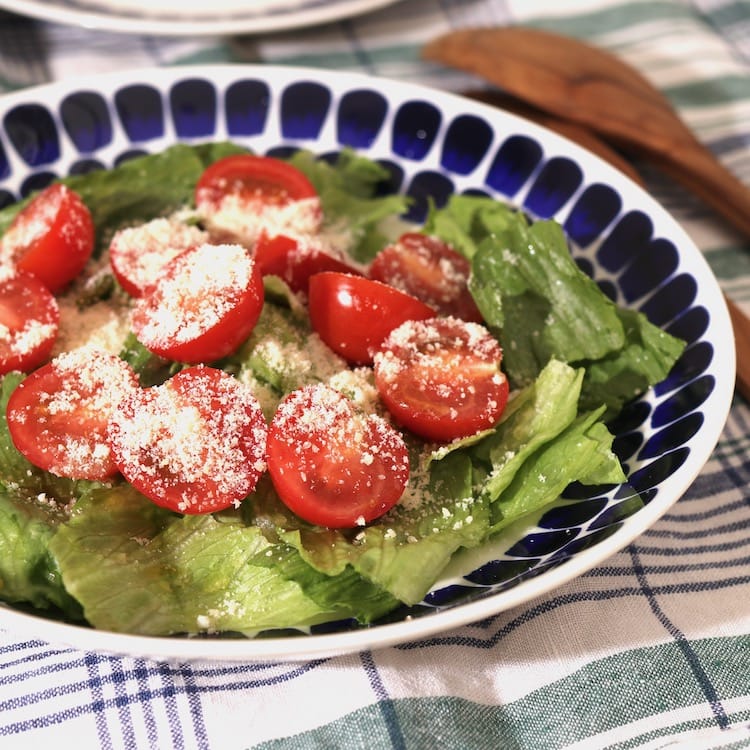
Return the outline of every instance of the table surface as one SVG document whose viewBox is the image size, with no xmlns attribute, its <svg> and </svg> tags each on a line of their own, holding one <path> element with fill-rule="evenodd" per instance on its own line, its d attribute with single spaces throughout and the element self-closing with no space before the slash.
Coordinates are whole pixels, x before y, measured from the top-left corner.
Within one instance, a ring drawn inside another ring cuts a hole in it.
<svg viewBox="0 0 750 750">
<path fill-rule="evenodd" d="M 70 650 L 0 631 L 0 748 L 43 747 L 45 742 L 87 748 L 513 748 L 750 748 L 750 414 L 747 403 L 736 394 L 728 421 L 712 457 L 685 496 L 650 530 L 592 572 L 527 605 L 418 643 L 300 664 L 168 664 Z M 460 91 L 476 81 L 422 62 L 416 53 L 424 42 L 450 29 L 470 25 L 531 24 L 583 38 L 621 55 L 660 87 L 699 136 L 736 175 L 750 182 L 750 2 L 726 0 L 651 0 L 642 3 L 605 0 L 407 0 L 366 14 L 309 28 L 233 36 L 159 36 L 49 23 L 0 10 L 0 92 L 96 72 L 144 66 L 226 61 L 295 64 L 354 70 Z M 649 175 L 648 188 L 680 221 L 705 254 L 723 289 L 747 310 L 750 305 L 750 247 L 715 215 L 660 175 Z"/>
</svg>

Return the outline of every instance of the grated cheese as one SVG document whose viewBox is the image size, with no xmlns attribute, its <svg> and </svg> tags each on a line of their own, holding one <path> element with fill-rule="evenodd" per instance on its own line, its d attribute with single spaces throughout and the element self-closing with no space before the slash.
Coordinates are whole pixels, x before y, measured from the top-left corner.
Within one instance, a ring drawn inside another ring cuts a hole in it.
<svg viewBox="0 0 750 750">
<path fill-rule="evenodd" d="M 88 347 L 102 350 L 116 355 L 121 349 L 130 329 L 127 313 L 128 307 L 115 300 L 102 301 L 82 310 L 73 295 L 65 295 L 58 299 L 60 314 L 59 331 L 53 350 L 53 356 L 69 350 Z"/>
<path fill-rule="evenodd" d="M 191 247 L 203 244 L 208 240 L 208 234 L 197 226 L 185 223 L 180 214 L 169 217 L 159 217 L 144 224 L 123 228 L 115 233 L 110 244 L 109 252 L 112 265 L 120 273 L 126 277 L 129 284 L 142 292 L 158 280 L 161 271 L 167 263 L 178 255 Z"/>
<path fill-rule="evenodd" d="M 125 397 L 137 387 L 137 381 L 134 372 L 123 360 L 97 349 L 86 347 L 61 354 L 47 365 L 54 376 L 55 390 L 41 390 L 38 395 L 38 404 L 29 404 L 13 418 L 21 424 L 33 420 L 37 426 L 36 440 L 50 452 L 52 464 L 50 471 L 58 475 L 76 478 L 100 478 L 113 472 L 111 454 L 106 438 L 106 425 L 108 417 Z"/>
<path fill-rule="evenodd" d="M 209 232 L 226 241 L 238 242 L 248 248 L 252 248 L 262 230 L 269 236 L 286 235 L 294 238 L 318 233 L 321 223 L 322 213 L 319 199 L 315 197 L 294 201 L 280 205 L 267 203 L 263 200 L 251 201 L 237 194 L 228 193 L 216 208 L 202 218 Z"/>
<path fill-rule="evenodd" d="M 251 389 L 226 373 L 201 366 L 183 371 L 163 384 L 134 394 L 111 418 L 109 435 L 125 477 L 155 500 L 162 501 L 177 494 L 180 498 L 178 506 L 182 512 L 198 513 L 238 503 L 253 490 L 260 475 L 265 471 L 266 423 Z"/>
<path fill-rule="evenodd" d="M 323 492 L 357 494 L 370 491 L 378 482 L 403 480 L 405 486 L 409 470 L 409 462 L 402 435 L 385 420 L 376 414 L 364 414 L 343 394 L 324 384 L 308 385 L 292 393 L 281 402 L 272 422 L 272 430 L 276 439 L 285 445 L 297 461 L 296 469 L 313 492 Z M 355 454 L 359 454 L 360 469 L 352 458 Z M 326 467 L 326 475 L 320 473 L 321 465 Z"/>
<path fill-rule="evenodd" d="M 249 287 L 253 272 L 254 262 L 242 246 L 202 244 L 191 252 L 180 255 L 169 267 L 169 272 L 162 276 L 149 295 L 136 301 L 132 321 L 140 340 L 146 347 L 159 349 L 171 344 L 192 341 L 213 327 L 235 306 L 238 295 Z"/>
</svg>

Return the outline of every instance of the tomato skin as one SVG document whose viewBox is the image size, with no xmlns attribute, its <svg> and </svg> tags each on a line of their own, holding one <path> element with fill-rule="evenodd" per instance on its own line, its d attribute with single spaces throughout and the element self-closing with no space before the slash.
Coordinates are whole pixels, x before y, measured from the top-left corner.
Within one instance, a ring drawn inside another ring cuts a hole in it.
<svg viewBox="0 0 750 750">
<path fill-rule="evenodd" d="M 64 185 L 57 183 L 48 187 L 37 195 L 18 213 L 0 242 L 0 253 L 18 269 L 33 273 L 54 293 L 58 292 L 81 272 L 93 252 L 95 236 L 93 221 L 89 210 L 77 194 Z"/>
<path fill-rule="evenodd" d="M 294 201 L 317 197 L 317 192 L 306 176 L 287 162 L 276 158 L 249 154 L 237 154 L 224 157 L 209 165 L 204 171 L 196 184 L 195 193 L 196 206 L 216 209 L 227 194 L 239 194 L 251 199 L 256 199 L 268 204 L 281 205 Z"/>
<path fill-rule="evenodd" d="M 444 442 L 469 436 L 494 426 L 502 414 L 508 399 L 509 387 L 507 377 L 500 370 L 502 351 L 498 343 L 484 327 L 478 324 L 448 317 L 407 323 L 392 332 L 375 356 L 374 365 L 375 383 L 381 399 L 397 423 L 427 440 Z"/>
<path fill-rule="evenodd" d="M 202 514 L 218 511 L 237 504 L 252 492 L 266 468 L 265 457 L 268 427 L 257 400 L 250 389 L 222 370 L 199 365 L 181 371 L 161 385 L 135 391 L 120 406 L 109 422 L 108 439 L 116 464 L 127 481 L 156 504 L 184 514 Z"/>
<path fill-rule="evenodd" d="M 263 231 L 254 245 L 254 258 L 260 267 L 262 275 L 277 275 L 296 293 L 307 294 L 310 279 L 313 275 L 326 271 L 333 271 L 361 275 L 357 269 L 327 252 L 315 238 L 293 238 L 282 234 L 270 237 Z"/>
<path fill-rule="evenodd" d="M 59 307 L 53 295 L 37 277 L 25 271 L 7 272 L 0 270 L 0 375 L 15 370 L 28 372 L 45 362 L 50 356 L 59 328 Z"/>
<path fill-rule="evenodd" d="M 351 364 L 370 364 L 375 351 L 391 331 L 406 321 L 433 318 L 436 312 L 423 302 L 386 284 L 359 276 L 335 272 L 324 272 L 312 276 L 309 283 L 309 313 L 313 328 L 330 348 Z"/>
<path fill-rule="evenodd" d="M 415 232 L 403 233 L 399 239 L 379 252 L 370 265 L 369 274 L 371 278 L 387 283 L 420 299 L 437 310 L 441 315 L 458 317 L 468 321 L 481 322 L 482 316 L 468 288 L 471 266 L 469 260 L 443 241 L 435 237 Z"/>
<path fill-rule="evenodd" d="M 322 220 L 320 201 L 314 187 L 304 174 L 287 162 L 270 157 L 240 154 L 226 157 L 208 166 L 197 182 L 195 190 L 195 203 L 209 232 L 220 242 L 238 242 L 249 248 L 253 246 L 261 230 L 273 227 L 269 234 L 312 234 L 319 230 Z"/>
<path fill-rule="evenodd" d="M 249 336 L 262 310 L 264 298 L 263 281 L 257 265 L 239 245 L 213 245 L 205 244 L 180 254 L 166 265 L 158 281 L 137 301 L 132 311 L 131 322 L 137 338 L 147 349 L 164 358 L 187 363 L 211 362 L 229 355 Z"/>
<path fill-rule="evenodd" d="M 33 372 L 18 385 L 9 398 L 6 415 L 11 438 L 19 451 L 33 464 L 56 475 L 76 479 L 102 480 L 117 475 L 117 470 L 106 440 L 107 421 L 119 402 L 138 387 L 137 376 L 130 366 L 119 358 L 104 351 L 80 349 L 59 356 Z"/>
<path fill-rule="evenodd" d="M 269 427 L 267 460 L 270 477 L 281 500 L 297 515 L 310 523 L 333 528 L 350 528 L 364 525 L 379 517 L 395 505 L 403 494 L 409 475 L 408 453 L 402 436 L 378 415 L 361 413 L 354 404 L 341 393 L 326 385 L 316 384 L 294 391 L 283 400 Z"/>
</svg>

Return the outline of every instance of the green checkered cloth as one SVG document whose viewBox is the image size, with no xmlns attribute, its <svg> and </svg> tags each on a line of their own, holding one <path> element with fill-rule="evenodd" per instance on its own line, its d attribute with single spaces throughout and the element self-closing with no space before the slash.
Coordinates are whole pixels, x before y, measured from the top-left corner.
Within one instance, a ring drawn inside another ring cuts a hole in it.
<svg viewBox="0 0 750 750">
<path fill-rule="evenodd" d="M 725 430 L 711 458 L 686 495 L 649 531 L 593 571 L 526 605 L 419 642 L 301 664 L 168 664 L 65 650 L 0 631 L 0 747 L 157 748 L 328 750 L 366 748 L 485 750 L 750 748 L 750 413 L 744 400 L 736 397 Z M 739 177 L 750 183 L 750 2 L 723 0 L 565 0 L 407 0 L 375 12 L 323 26 L 268 35 L 227 38 L 165 38 L 118 34 L 42 23 L 0 13 L 0 90 L 97 71 L 143 66 L 225 61 L 283 63 L 360 71 L 458 91 L 477 86 L 475 78 L 420 61 L 420 45 L 442 33 L 462 26 L 524 24 L 552 29 L 606 47 L 638 68 L 667 95 L 699 137 Z M 750 254 L 748 244 L 695 198 L 645 166 L 648 189 L 676 216 L 706 255 L 724 290 L 746 308 L 750 307 Z"/>
</svg>

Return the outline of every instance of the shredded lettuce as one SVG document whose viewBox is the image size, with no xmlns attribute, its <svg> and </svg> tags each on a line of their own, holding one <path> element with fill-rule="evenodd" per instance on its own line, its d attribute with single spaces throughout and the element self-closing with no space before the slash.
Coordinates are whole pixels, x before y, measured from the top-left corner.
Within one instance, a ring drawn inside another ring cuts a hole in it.
<svg viewBox="0 0 750 750">
<path fill-rule="evenodd" d="M 402 604 L 413 605 L 423 598 L 458 551 L 479 547 L 511 524 L 553 504 L 571 483 L 610 485 L 626 481 L 605 422 L 627 400 L 665 377 L 685 345 L 649 323 L 642 314 L 618 308 L 572 261 L 562 229 L 553 222 L 532 222 L 508 206 L 478 196 L 454 196 L 443 209 L 432 207 L 423 231 L 442 237 L 473 261 L 470 287 L 488 325 L 501 342 L 513 393 L 500 423 L 490 430 L 446 445 L 426 444 L 408 435 L 412 473 L 404 499 L 385 515 L 362 528 L 334 530 L 313 526 L 296 517 L 281 502 L 266 476 L 240 509 L 202 516 L 182 516 L 157 507 L 120 479 L 110 484 L 64 480 L 33 467 L 12 445 L 5 418 L 6 401 L 23 376 L 13 373 L 2 378 L 0 429 L 0 599 L 62 612 L 67 618 L 107 630 L 154 635 L 212 633 L 253 635 L 267 630 L 296 628 L 344 619 L 369 624 Z M 314 334 L 296 299 L 279 279 L 268 278 L 265 307 L 253 333 L 238 351 L 218 364 L 255 388 L 269 420 L 284 394 L 314 381 L 327 382 L 346 366 Z M 68 178 L 92 209 L 102 238 L 124 223 L 148 219 L 190 203 L 197 177 L 214 158 L 240 150 L 230 143 L 177 147 L 100 172 Z M 385 167 L 345 150 L 334 163 L 302 151 L 289 157 L 310 178 L 321 196 L 328 228 L 348 227 L 354 259 L 366 263 L 385 242 L 381 221 L 407 210 L 404 196 L 382 194 L 389 177 Z M 153 357 L 131 335 L 120 352 L 147 385 L 159 383 L 182 366 Z M 0 232 L 19 208 L 0 210 Z"/>
<path fill-rule="evenodd" d="M 532 383 L 550 359 L 557 359 L 585 369 L 581 394 L 581 407 L 589 410 L 605 404 L 605 419 L 614 416 L 625 403 L 665 378 L 686 344 L 650 323 L 643 313 L 620 308 L 604 294 L 596 282 L 579 269 L 572 257 L 562 227 L 552 219 L 532 222 L 523 214 L 506 205 L 481 196 L 456 196 L 441 210 L 432 212 L 427 229 L 455 242 L 472 261 L 470 288 L 485 321 L 504 347 L 504 368 L 515 388 Z"/>
<path fill-rule="evenodd" d="M 250 635 L 269 628 L 301 627 L 350 614 L 343 607 L 318 605 L 293 578 L 277 573 L 277 566 L 270 564 L 277 552 L 258 527 L 247 524 L 230 514 L 179 516 L 163 511 L 127 485 L 120 485 L 80 501 L 70 521 L 59 528 L 48 547 L 59 563 L 66 589 L 82 603 L 87 621 L 96 627 L 113 631 L 153 635 L 205 632 L 235 632 Z"/>
<path fill-rule="evenodd" d="M 74 620 L 81 619 L 80 607 L 63 586 L 57 561 L 49 550 L 49 543 L 57 528 L 66 521 L 68 507 L 88 491 L 90 484 L 56 477 L 33 466 L 17 450 L 11 441 L 5 416 L 8 399 L 23 377 L 20 373 L 10 373 L 0 380 L 0 407 L 3 417 L 0 421 L 0 598 L 9 602 L 25 602 L 39 609 L 58 610 Z"/>
</svg>

